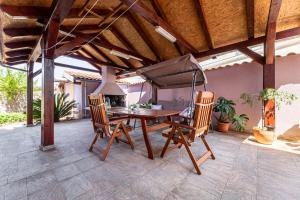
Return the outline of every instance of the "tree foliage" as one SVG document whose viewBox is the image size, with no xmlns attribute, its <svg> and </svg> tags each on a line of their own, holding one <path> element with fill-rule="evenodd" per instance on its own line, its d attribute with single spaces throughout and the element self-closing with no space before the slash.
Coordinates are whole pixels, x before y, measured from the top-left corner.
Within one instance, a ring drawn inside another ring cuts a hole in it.
<svg viewBox="0 0 300 200">
<path fill-rule="evenodd" d="M 10 69 L 0 69 L 0 92 L 2 96 L 6 100 L 7 104 L 7 109 L 10 111 L 18 111 L 19 108 L 17 104 L 20 97 L 24 96 L 26 93 L 27 81 L 26 77 L 26 73 L 18 71 L 14 71 Z"/>
</svg>

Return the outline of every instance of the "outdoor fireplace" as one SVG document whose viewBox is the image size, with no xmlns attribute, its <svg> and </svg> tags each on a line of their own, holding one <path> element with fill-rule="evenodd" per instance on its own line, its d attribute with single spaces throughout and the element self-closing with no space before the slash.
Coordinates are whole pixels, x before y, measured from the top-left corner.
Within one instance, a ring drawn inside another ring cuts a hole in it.
<svg viewBox="0 0 300 200">
<path fill-rule="evenodd" d="M 111 106 L 114 107 L 119 107 L 117 106 L 125 107 L 126 103 L 126 95 L 125 93 L 116 82 L 116 76 L 113 68 L 108 66 L 103 66 L 102 69 L 102 81 L 100 85 L 98 87 L 92 94 L 97 95 L 100 93 L 104 94 L 106 102 L 110 102 Z"/>
</svg>

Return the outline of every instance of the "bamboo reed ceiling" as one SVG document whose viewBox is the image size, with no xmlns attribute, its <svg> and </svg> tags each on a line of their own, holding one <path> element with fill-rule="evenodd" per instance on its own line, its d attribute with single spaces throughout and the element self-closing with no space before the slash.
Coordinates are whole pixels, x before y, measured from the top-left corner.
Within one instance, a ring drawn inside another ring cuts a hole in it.
<svg viewBox="0 0 300 200">
<path fill-rule="evenodd" d="M 265 35 L 271 0 L 140 0 L 130 9 L 112 24 L 111 23 L 123 13 L 134 0 L 99 0 L 73 32 L 72 37 L 68 37 L 60 44 L 56 46 L 56 56 L 67 55 L 88 61 L 94 65 L 100 66 L 106 64 L 115 66 L 117 70 L 132 70 L 153 64 L 189 53 L 193 54 L 198 59 L 218 53 L 235 49 L 232 45 L 254 40 L 261 42 L 258 38 Z M 52 12 L 51 8 L 52 0 L 0 0 L 1 11 L 0 16 L 1 20 L 0 24 L 1 62 L 11 65 L 22 62 L 27 63 L 31 54 L 30 50 L 34 49 L 46 23 Z M 286 37 L 298 34 L 300 25 L 300 0 L 282 0 L 277 26 L 277 32 L 292 30 L 288 33 L 280 37 Z M 66 35 L 81 19 L 97 0 L 76 0 L 71 10 L 60 26 L 58 41 Z M 177 39 L 175 43 L 169 41 L 154 30 L 157 25 L 163 27 Z M 111 54 L 111 49 L 140 58 L 125 59 Z M 103 30 L 103 33 L 95 40 L 87 45 L 88 40 Z M 84 38 L 75 44 L 74 38 Z M 254 13 L 249 12 L 252 8 Z"/>
</svg>

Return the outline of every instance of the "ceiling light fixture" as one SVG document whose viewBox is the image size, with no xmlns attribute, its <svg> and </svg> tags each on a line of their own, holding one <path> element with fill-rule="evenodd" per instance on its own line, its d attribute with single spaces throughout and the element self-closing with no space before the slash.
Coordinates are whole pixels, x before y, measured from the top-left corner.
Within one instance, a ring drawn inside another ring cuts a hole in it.
<svg viewBox="0 0 300 200">
<path fill-rule="evenodd" d="M 173 43 L 176 42 L 176 38 L 171 34 L 164 29 L 160 26 L 156 26 L 155 29 L 155 31 L 164 37 L 168 40 Z"/>
<path fill-rule="evenodd" d="M 142 59 L 135 56 L 129 55 L 115 50 L 111 50 L 110 53 L 111 54 L 122 58 L 127 59 L 127 60 L 131 58 L 132 59 L 134 59 L 140 61 L 144 61 Z"/>
</svg>

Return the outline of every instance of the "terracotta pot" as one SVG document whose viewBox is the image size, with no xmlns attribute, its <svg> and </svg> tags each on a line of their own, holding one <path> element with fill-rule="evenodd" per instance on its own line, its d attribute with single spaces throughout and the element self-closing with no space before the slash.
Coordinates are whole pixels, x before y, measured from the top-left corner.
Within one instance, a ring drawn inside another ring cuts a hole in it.
<svg viewBox="0 0 300 200">
<path fill-rule="evenodd" d="M 274 131 L 260 130 L 262 129 L 253 128 L 253 134 L 255 138 L 257 141 L 258 142 L 264 144 L 272 144 L 275 138 L 275 134 Z"/>
<path fill-rule="evenodd" d="M 224 133 L 227 133 L 229 129 L 230 125 L 230 123 L 228 122 L 218 122 L 217 125 L 217 130 Z"/>
</svg>

